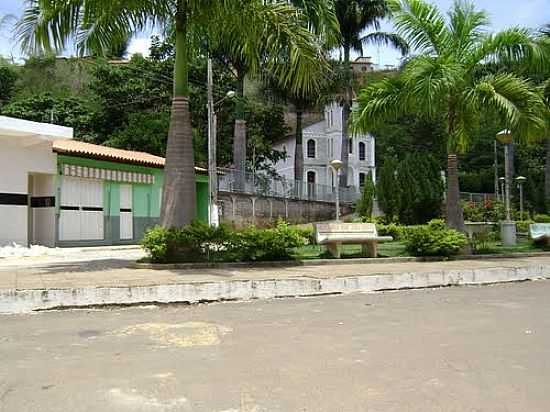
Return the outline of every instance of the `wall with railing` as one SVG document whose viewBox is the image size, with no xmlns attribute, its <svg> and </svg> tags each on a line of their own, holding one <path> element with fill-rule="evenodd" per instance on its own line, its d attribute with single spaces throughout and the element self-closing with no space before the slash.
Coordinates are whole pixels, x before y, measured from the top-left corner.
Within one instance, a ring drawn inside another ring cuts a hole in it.
<svg viewBox="0 0 550 412">
<path fill-rule="evenodd" d="M 221 170 L 218 176 L 218 191 L 222 192 L 250 194 L 251 195 L 308 201 L 325 202 L 329 202 L 334 203 L 336 199 L 336 190 L 332 186 L 310 183 L 303 181 L 283 179 L 273 177 L 262 174 L 236 171 L 236 170 L 227 169 Z M 351 186 L 349 187 L 340 188 L 339 192 L 340 196 L 340 202 L 347 204 L 355 203 L 361 196 L 361 192 L 358 187 Z"/>
</svg>

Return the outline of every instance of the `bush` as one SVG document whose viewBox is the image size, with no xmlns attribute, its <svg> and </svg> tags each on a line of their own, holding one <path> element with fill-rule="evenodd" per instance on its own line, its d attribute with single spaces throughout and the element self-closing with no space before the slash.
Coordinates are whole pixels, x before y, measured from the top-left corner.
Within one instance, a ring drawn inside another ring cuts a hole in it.
<svg viewBox="0 0 550 412">
<path fill-rule="evenodd" d="M 407 228 L 408 227 L 400 225 L 393 223 L 388 224 L 376 224 L 378 235 L 383 236 L 392 236 L 394 240 L 399 240 L 404 238 Z"/>
<path fill-rule="evenodd" d="M 516 224 L 517 232 L 520 233 L 528 233 L 529 231 L 529 226 L 534 223 L 536 223 L 532 220 L 525 220 L 523 221 L 517 221 Z"/>
<path fill-rule="evenodd" d="M 157 226 L 147 231 L 142 242 L 142 245 L 154 263 L 193 262 L 220 262 L 280 260 L 291 258 L 291 249 L 303 246 L 307 243 L 307 229 L 299 229 L 280 222 L 273 229 L 261 229 L 250 227 L 242 231 L 236 231 L 226 226 L 212 227 L 200 222 L 195 222 L 180 229 L 167 229 Z"/>
<path fill-rule="evenodd" d="M 465 235 L 455 230 L 446 228 L 442 220 L 432 220 L 426 225 L 415 226 L 408 228 L 405 239 L 406 241 L 406 248 L 408 252 L 415 256 L 443 256 L 448 257 L 456 254 L 468 243 Z"/>
<path fill-rule="evenodd" d="M 536 214 L 533 219 L 536 223 L 550 223 L 550 215 L 544 214 Z"/>
<path fill-rule="evenodd" d="M 478 204 L 471 202 L 464 202 L 462 206 L 463 206 L 464 217 L 465 221 L 476 222 L 498 222 L 504 220 L 506 215 L 504 202 L 488 199 L 482 204 Z"/>
</svg>

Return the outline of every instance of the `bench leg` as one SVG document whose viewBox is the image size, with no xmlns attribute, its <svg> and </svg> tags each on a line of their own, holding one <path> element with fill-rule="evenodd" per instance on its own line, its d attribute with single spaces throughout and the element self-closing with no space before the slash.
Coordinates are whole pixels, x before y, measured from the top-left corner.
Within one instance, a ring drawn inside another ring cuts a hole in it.
<svg viewBox="0 0 550 412">
<path fill-rule="evenodd" d="M 335 242 L 337 243 L 331 243 L 327 244 L 327 248 L 329 252 L 332 256 L 336 258 L 340 258 L 341 256 L 341 243 L 339 242 Z"/>
<path fill-rule="evenodd" d="M 377 243 L 375 242 L 368 242 L 370 243 L 362 244 L 362 255 L 366 257 L 372 258 L 376 258 L 377 256 Z"/>
</svg>

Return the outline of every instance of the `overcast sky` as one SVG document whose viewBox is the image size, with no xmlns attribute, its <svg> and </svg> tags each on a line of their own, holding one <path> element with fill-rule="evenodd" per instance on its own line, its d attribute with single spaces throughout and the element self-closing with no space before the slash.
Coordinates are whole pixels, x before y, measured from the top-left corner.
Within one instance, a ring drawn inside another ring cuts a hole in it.
<svg viewBox="0 0 550 412">
<path fill-rule="evenodd" d="M 490 16 L 493 30 L 499 30 L 503 28 L 516 25 L 533 28 L 537 28 L 550 22 L 550 0 L 473 0 L 477 8 L 486 10 Z M 0 55 L 6 57 L 13 56 L 18 59 L 21 54 L 17 45 L 12 38 L 11 28 L 9 26 L 0 33 Z M 386 48 L 371 47 L 365 50 L 365 54 L 372 56 L 375 63 L 382 64 L 396 64 L 400 55 L 394 51 Z M 25 0 L 0 0 L 0 15 L 11 14 L 20 17 L 24 7 Z M 140 53 L 147 54 L 149 43 L 149 33 L 144 33 L 135 37 L 132 41 L 129 48 L 130 53 Z M 454 0 L 433 0 L 432 2 L 438 5 L 440 9 L 446 11 L 451 5 Z M 384 24 L 383 31 L 391 31 L 391 25 Z M 70 55 L 73 51 L 68 51 L 64 54 Z"/>
</svg>

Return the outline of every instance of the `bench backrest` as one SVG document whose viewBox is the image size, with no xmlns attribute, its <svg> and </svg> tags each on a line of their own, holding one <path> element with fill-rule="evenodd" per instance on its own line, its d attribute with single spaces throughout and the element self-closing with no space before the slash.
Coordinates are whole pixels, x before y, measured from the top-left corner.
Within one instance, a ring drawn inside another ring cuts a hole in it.
<svg viewBox="0 0 550 412">
<path fill-rule="evenodd" d="M 378 236 L 377 231 L 375 224 L 371 223 L 320 223 L 315 225 L 315 232 L 317 237 L 329 234 L 354 234 L 375 238 Z"/>
</svg>

